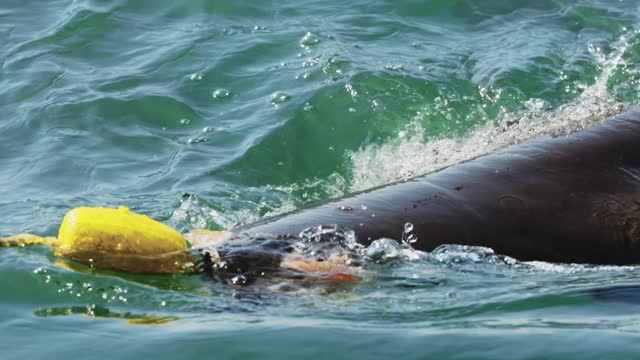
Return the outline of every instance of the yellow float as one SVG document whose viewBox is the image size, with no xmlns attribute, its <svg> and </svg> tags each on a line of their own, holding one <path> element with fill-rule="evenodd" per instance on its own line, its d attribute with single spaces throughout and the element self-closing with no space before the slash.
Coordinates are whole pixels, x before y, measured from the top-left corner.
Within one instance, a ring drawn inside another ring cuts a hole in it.
<svg viewBox="0 0 640 360">
<path fill-rule="evenodd" d="M 183 271 L 191 258 L 187 241 L 178 231 L 147 216 L 134 213 L 123 206 L 119 208 L 89 207 L 81 207 L 70 210 L 65 216 L 59 230 L 58 237 L 42 237 L 30 234 L 22 234 L 0 239 L 0 245 L 9 246 L 44 245 L 50 247 L 55 255 L 98 268 L 132 272 L 151 273 L 174 273 Z"/>
</svg>

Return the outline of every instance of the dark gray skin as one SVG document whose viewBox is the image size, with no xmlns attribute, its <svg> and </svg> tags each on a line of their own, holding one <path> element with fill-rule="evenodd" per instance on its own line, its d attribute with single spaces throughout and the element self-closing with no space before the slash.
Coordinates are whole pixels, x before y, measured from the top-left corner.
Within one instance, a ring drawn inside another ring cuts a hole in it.
<svg viewBox="0 0 640 360">
<path fill-rule="evenodd" d="M 534 140 L 419 178 L 363 193 L 250 226 L 239 230 L 252 234 L 264 233 L 297 235 L 304 228 L 321 224 L 340 224 L 354 229 L 359 242 L 366 244 L 378 238 L 401 239 L 405 223 L 412 223 L 417 241 L 413 245 L 416 249 L 430 251 L 443 243 L 491 247 L 497 253 L 525 260 L 603 264 L 640 264 L 640 111 L 636 110 L 612 117 L 600 124 L 570 135 L 554 138 L 547 137 Z"/>
</svg>

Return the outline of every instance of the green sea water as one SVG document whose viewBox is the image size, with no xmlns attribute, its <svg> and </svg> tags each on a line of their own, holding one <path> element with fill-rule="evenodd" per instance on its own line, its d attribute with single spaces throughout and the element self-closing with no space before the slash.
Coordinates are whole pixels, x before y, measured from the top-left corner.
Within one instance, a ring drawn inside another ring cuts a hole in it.
<svg viewBox="0 0 640 360">
<path fill-rule="evenodd" d="M 172 1 L 4 0 L 0 5 L 0 236 L 24 232 L 55 236 L 64 213 L 77 206 L 127 206 L 186 232 L 195 228 L 230 229 L 360 191 L 424 174 L 539 136 L 578 130 L 640 102 L 640 2 L 633 0 L 582 0 L 272 1 L 257 2 L 217 0 Z M 370 264 L 370 275 L 360 284 L 335 287 L 313 286 L 286 292 L 270 288 L 240 289 L 195 276 L 150 276 L 98 271 L 54 258 L 44 247 L 0 249 L 0 359 L 46 358 L 294 358 L 621 359 L 637 358 L 640 345 L 640 267 L 614 267 L 526 262 L 496 256 L 487 249 L 448 246 L 433 252 L 383 250 L 392 261 Z"/>
</svg>

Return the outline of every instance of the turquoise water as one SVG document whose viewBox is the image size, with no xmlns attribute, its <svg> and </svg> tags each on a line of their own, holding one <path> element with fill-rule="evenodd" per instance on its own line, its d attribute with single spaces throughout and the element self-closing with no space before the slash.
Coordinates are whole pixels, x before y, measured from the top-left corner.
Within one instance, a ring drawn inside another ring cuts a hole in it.
<svg viewBox="0 0 640 360">
<path fill-rule="evenodd" d="M 640 3 L 628 0 L 466 1 L 283 1 L 279 2 L 199 1 L 7 1 L 0 8 L 0 235 L 28 232 L 54 236 L 64 213 L 75 206 L 128 206 L 187 232 L 193 228 L 228 229 L 352 193 L 433 171 L 537 136 L 576 130 L 639 103 Z M 371 261 L 365 281 L 356 285 L 335 286 L 324 284 L 284 292 L 276 288 L 237 289 L 195 276 L 143 276 L 69 267 L 42 248 L 0 249 L 0 331 L 5 359 L 73 356 L 164 359 L 190 357 L 266 358 L 363 357 L 505 359 L 530 358 L 632 358 L 639 349 L 640 267 L 607 267 L 521 262 L 492 255 L 486 249 L 446 247 L 435 253 L 385 250 L 392 261 Z M 129 325 L 130 321 L 164 323 L 157 326 Z"/>
</svg>

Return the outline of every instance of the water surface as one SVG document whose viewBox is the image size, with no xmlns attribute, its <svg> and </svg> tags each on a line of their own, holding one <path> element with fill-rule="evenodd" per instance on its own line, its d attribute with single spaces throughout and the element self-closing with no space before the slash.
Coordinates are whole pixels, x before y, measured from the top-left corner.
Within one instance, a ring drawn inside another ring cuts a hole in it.
<svg viewBox="0 0 640 360">
<path fill-rule="evenodd" d="M 185 231 L 197 228 L 227 229 L 359 191 L 433 171 L 538 136 L 578 130 L 639 102 L 638 64 L 640 49 L 639 3 L 630 0 L 466 1 L 290 1 L 268 2 L 226 1 L 8 1 L 0 9 L 0 235 L 28 232 L 54 236 L 65 212 L 76 206 L 128 206 Z M 310 287 L 291 292 L 263 291 L 242 297 L 238 289 L 195 276 L 146 276 L 70 268 L 43 248 L 0 250 L 0 329 L 4 345 L 3 358 L 80 356 L 84 358 L 164 358 L 212 356 L 239 358 L 324 357 L 473 358 L 630 358 L 638 352 L 639 267 L 611 267 L 520 262 L 490 254 L 487 249 L 447 247 L 432 255 L 408 250 L 394 256 L 394 261 L 369 261 L 371 275 L 358 285 Z M 127 325 L 131 321 L 166 324 L 157 326 Z M 506 123 L 518 123 L 500 132 Z"/>
</svg>

